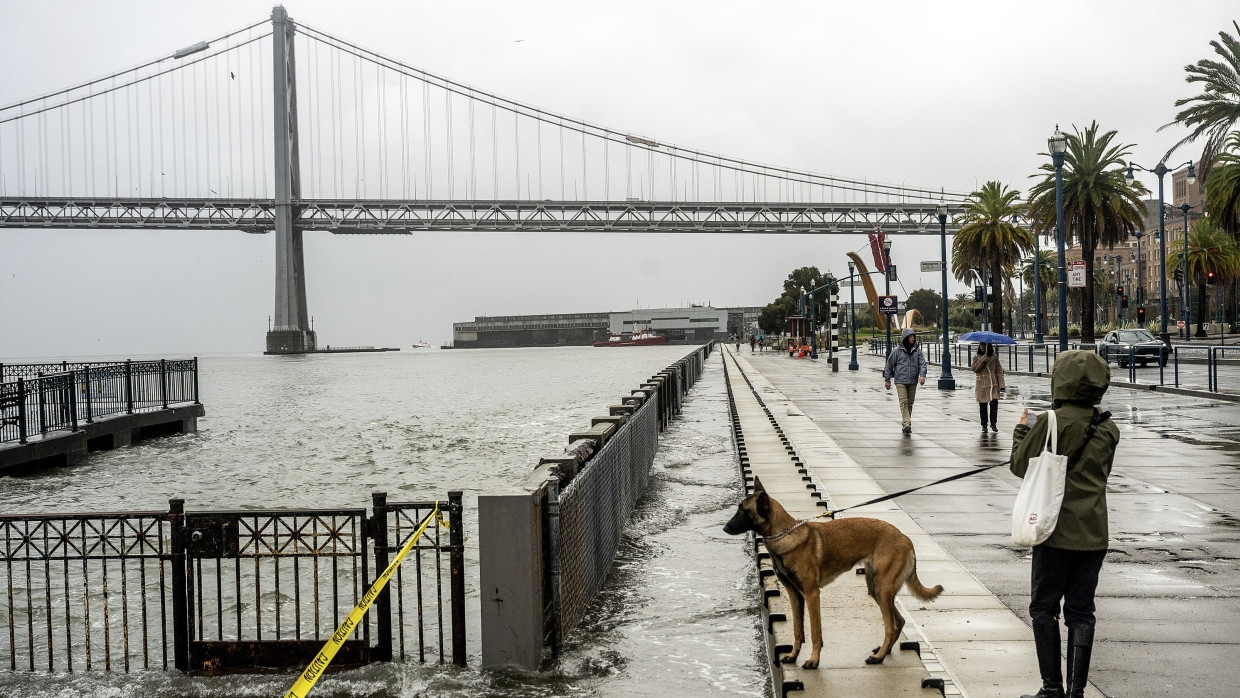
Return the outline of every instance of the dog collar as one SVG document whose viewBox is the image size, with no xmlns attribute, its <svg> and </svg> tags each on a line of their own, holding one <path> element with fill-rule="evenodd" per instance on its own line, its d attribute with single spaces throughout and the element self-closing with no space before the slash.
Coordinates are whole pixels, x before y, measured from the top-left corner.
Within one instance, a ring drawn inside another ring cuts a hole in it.
<svg viewBox="0 0 1240 698">
<path fill-rule="evenodd" d="M 764 542 L 768 543 L 779 539 L 787 535 L 797 528 L 808 522 L 808 520 L 803 520 L 783 532 L 764 537 Z"/>
</svg>

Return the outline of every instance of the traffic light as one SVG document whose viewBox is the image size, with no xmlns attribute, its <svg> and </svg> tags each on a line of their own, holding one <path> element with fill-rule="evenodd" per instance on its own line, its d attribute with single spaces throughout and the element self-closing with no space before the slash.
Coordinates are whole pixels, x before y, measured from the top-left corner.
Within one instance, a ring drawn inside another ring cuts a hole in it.
<svg viewBox="0 0 1240 698">
<path fill-rule="evenodd" d="M 980 308 L 975 308 L 974 310 L 975 316 L 980 317 L 982 316 L 982 309 Z"/>
<path fill-rule="evenodd" d="M 974 293 L 974 302 L 982 302 L 985 295 L 985 290 L 983 286 L 975 286 Z"/>
<path fill-rule="evenodd" d="M 1174 280 L 1178 283 L 1183 282 L 1183 271 L 1180 267 L 1174 270 L 1173 275 Z"/>
<path fill-rule="evenodd" d="M 1117 295 L 1123 295 L 1124 291 L 1122 285 L 1117 285 L 1116 287 L 1116 291 Z"/>
<path fill-rule="evenodd" d="M 1215 281 L 1215 275 L 1213 271 L 1208 271 L 1206 277 L 1206 285 L 1214 285 Z"/>
<path fill-rule="evenodd" d="M 1129 306 L 1128 296 L 1125 294 L 1121 296 L 1121 308 L 1126 310 Z"/>
<path fill-rule="evenodd" d="M 1146 311 L 1144 307 L 1137 308 L 1137 320 L 1140 325 L 1144 326 L 1146 322 Z"/>
</svg>

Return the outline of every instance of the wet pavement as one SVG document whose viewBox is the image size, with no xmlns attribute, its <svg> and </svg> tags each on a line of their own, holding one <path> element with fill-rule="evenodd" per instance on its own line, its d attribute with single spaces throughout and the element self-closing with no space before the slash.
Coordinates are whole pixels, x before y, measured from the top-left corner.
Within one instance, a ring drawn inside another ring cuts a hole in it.
<svg viewBox="0 0 1240 698">
<path fill-rule="evenodd" d="M 1203 398 L 1112 388 L 1103 403 L 1122 432 L 1109 487 L 1111 540 L 1098 591 L 1098 635 L 1091 680 L 1104 696 L 1233 695 L 1240 680 L 1236 626 L 1240 614 L 1240 405 Z M 784 353 L 743 354 L 745 359 L 830 437 L 887 492 L 914 486 L 978 465 L 1007 460 L 1013 427 L 1023 406 L 1041 410 L 1049 405 L 1049 378 L 1010 375 L 1008 397 L 1000 403 L 1000 433 L 981 436 L 970 372 L 957 373 L 958 390 L 944 393 L 934 388 L 941 369 L 932 365 L 926 385 L 918 391 L 912 436 L 901 435 L 896 391 L 884 391 L 877 357 L 860 356 L 861 371 L 832 373 L 827 362 L 791 359 Z M 1021 620 L 1027 624 L 1029 550 L 1010 544 L 1010 510 L 1019 482 L 1004 467 L 897 499 L 900 509 Z M 1036 686 L 1037 676 L 1009 676 L 997 667 L 990 685 L 960 686 L 965 694 L 1017 695 Z M 970 660 L 967 643 L 950 645 L 961 667 Z M 971 623 L 966 611 L 958 622 Z"/>
</svg>

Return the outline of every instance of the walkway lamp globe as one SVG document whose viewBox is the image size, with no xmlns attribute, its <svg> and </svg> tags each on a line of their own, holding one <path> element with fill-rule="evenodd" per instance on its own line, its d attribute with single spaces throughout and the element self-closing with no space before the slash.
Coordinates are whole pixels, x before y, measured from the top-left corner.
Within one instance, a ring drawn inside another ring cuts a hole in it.
<svg viewBox="0 0 1240 698">
<path fill-rule="evenodd" d="M 1054 165 L 1056 178 L 1056 224 L 1058 279 L 1058 319 L 1059 351 L 1068 350 L 1067 333 L 1067 290 L 1064 230 L 1063 184 L 1062 170 L 1067 144 L 1066 138 L 1056 125 L 1055 133 L 1048 139 L 1048 145 Z"/>
<path fill-rule="evenodd" d="M 891 260 L 890 255 L 891 243 L 891 239 L 885 237 L 882 244 L 884 260 L 885 290 L 885 295 L 891 296 Z M 891 325 L 897 314 L 892 314 L 887 316 L 885 321 L 886 327 L 886 349 L 885 356 L 891 353 L 892 347 L 892 338 Z"/>
<path fill-rule="evenodd" d="M 1165 347 L 1170 347 L 1170 335 L 1168 331 L 1168 320 L 1166 303 L 1167 293 L 1167 278 L 1165 224 L 1166 212 L 1164 208 L 1164 176 L 1172 170 L 1167 167 L 1164 161 L 1160 161 L 1154 168 L 1150 169 L 1130 162 L 1124 177 L 1125 182 L 1131 186 L 1135 180 L 1134 170 L 1141 170 L 1155 174 L 1158 178 L 1158 225 L 1157 238 L 1159 242 L 1160 266 L 1160 322 L 1161 328 L 1160 337 Z M 1188 165 L 1188 170 L 1186 180 L 1189 184 L 1196 184 L 1195 168 L 1193 162 L 1189 161 L 1178 166 Z"/>
<path fill-rule="evenodd" d="M 851 338 L 851 355 L 847 370 L 854 371 L 860 370 L 857 357 L 855 314 L 855 265 L 851 258 L 848 263 L 850 286 L 850 308 L 849 327 Z"/>
<path fill-rule="evenodd" d="M 941 200 L 935 209 L 940 223 L 941 243 L 941 280 L 942 284 L 941 309 L 941 329 L 943 346 L 941 375 L 938 382 L 939 390 L 955 390 L 955 383 L 951 368 L 951 359 L 949 339 L 949 328 L 947 278 L 947 269 L 946 224 L 948 213 L 948 206 Z"/>
</svg>

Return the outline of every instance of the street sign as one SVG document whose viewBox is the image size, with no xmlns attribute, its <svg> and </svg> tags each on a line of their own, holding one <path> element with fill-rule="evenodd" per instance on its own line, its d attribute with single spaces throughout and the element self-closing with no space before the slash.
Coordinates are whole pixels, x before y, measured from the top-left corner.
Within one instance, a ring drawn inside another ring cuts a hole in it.
<svg viewBox="0 0 1240 698">
<path fill-rule="evenodd" d="M 941 272 L 943 268 L 942 261 L 922 261 L 920 264 L 920 272 Z"/>
<path fill-rule="evenodd" d="M 1185 327 L 1185 321 L 1181 320 L 1177 322 L 1177 328 L 1180 329 L 1184 329 Z"/>
<path fill-rule="evenodd" d="M 1086 288 L 1086 270 L 1084 261 L 1079 260 L 1077 261 L 1069 261 L 1067 264 L 1067 277 L 1068 287 L 1073 288 Z"/>
<path fill-rule="evenodd" d="M 878 297 L 878 304 L 880 313 L 889 315 L 898 313 L 898 300 L 896 295 L 882 295 Z"/>
</svg>

